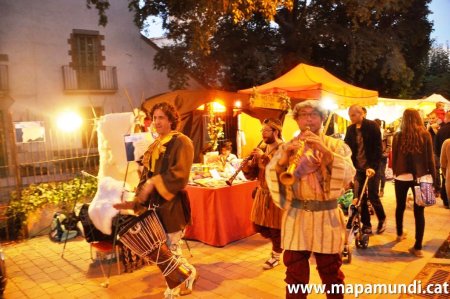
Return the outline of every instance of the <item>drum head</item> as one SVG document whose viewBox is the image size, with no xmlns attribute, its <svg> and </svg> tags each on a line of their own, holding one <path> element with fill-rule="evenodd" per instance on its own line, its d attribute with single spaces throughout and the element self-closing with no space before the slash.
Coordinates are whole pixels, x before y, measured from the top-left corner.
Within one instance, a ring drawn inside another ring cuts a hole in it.
<svg viewBox="0 0 450 299">
<path fill-rule="evenodd" d="M 120 226 L 120 228 L 118 234 L 119 238 L 137 223 L 140 222 L 151 214 L 156 212 L 153 210 L 147 210 L 142 214 L 136 217 L 137 216 L 130 216 L 124 224 Z"/>
</svg>

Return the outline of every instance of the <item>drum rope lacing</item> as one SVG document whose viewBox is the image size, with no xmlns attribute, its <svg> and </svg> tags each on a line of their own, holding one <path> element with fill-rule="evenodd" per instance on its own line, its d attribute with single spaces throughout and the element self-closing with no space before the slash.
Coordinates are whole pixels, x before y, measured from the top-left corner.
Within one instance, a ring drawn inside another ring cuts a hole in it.
<svg viewBox="0 0 450 299">
<path fill-rule="evenodd" d="M 127 232 L 120 237 L 120 241 L 138 255 L 150 262 L 157 265 L 169 262 L 169 263 L 162 273 L 165 277 L 171 273 L 179 266 L 181 257 L 176 255 L 174 255 L 163 261 L 159 261 L 161 247 L 166 241 L 166 235 L 163 230 L 161 222 L 152 208 L 153 212 L 143 219 L 139 221 L 129 228 Z M 156 249 L 158 250 L 156 256 L 156 261 L 151 260 L 148 255 Z"/>
</svg>

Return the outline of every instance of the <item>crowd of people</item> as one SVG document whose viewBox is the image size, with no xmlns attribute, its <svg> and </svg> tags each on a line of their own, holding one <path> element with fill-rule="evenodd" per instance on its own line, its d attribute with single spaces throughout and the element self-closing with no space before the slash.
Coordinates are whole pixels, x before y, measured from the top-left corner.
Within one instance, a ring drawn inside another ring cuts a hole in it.
<svg viewBox="0 0 450 299">
<path fill-rule="evenodd" d="M 245 160 L 242 170 L 246 178 L 258 180 L 250 217 L 256 231 L 273 243 L 268 260 L 263 263 L 263 269 L 269 270 L 278 266 L 282 257 L 286 270 L 285 283 L 308 285 L 310 273 L 310 256 L 314 254 L 320 278 L 328 290 L 333 285 L 344 284 L 344 274 L 341 269 L 343 249 L 346 235 L 346 222 L 343 212 L 336 200 L 345 193 L 349 186 L 354 186 L 354 198 L 364 192 L 361 203 L 361 218 L 363 234 L 381 234 L 386 230 L 387 218 L 382 202 L 386 180 L 385 173 L 389 156 L 391 160 L 394 179 L 396 204 L 395 217 L 397 241 L 401 243 L 407 236 L 407 232 L 402 228 L 408 190 L 412 189 L 422 179 L 433 180 L 435 192 L 439 192 L 444 204 L 448 208 L 447 192 L 450 188 L 447 183 L 450 179 L 450 112 L 444 112 L 440 106 L 428 115 L 427 127 L 416 109 L 405 109 L 399 128 L 394 132 L 383 127 L 383 122 L 379 120 L 367 120 L 364 108 L 358 105 L 350 106 L 348 112 L 351 123 L 343 140 L 324 135 L 323 126 L 327 118 L 327 113 L 316 100 L 308 100 L 294 105 L 293 116 L 301 132 L 291 140 L 284 141 L 282 137 L 282 124 L 280 120 L 268 118 L 262 122 L 261 136 L 265 145 L 252 150 L 250 159 Z M 190 217 L 189 204 L 184 193 L 193 159 L 193 145 L 189 138 L 176 130 L 180 118 L 174 107 L 166 103 L 158 103 L 151 109 L 149 116 L 158 134 L 157 138 L 144 155 L 142 162 L 144 166 L 135 201 L 114 205 L 118 209 L 131 208 L 139 212 L 152 205 L 160 218 L 167 236 L 167 244 L 179 263 L 188 269 L 186 279 L 175 288 L 168 287 L 165 293 L 167 299 L 191 293 L 198 276 L 195 267 L 182 257 L 179 243 Z M 424 207 L 414 204 L 415 232 L 415 244 L 408 252 L 417 257 L 423 257 L 422 245 L 425 228 Z M 230 142 L 220 148 L 220 160 L 226 163 L 236 159 Z M 369 206 L 372 206 L 378 222 L 373 230 Z M 286 298 L 306 298 L 307 294 L 290 294 L 286 286 Z M 327 298 L 343 298 L 344 294 L 327 294 Z M 363 187 L 367 178 L 367 193 Z M 439 174 L 442 168 L 443 179 Z"/>
</svg>

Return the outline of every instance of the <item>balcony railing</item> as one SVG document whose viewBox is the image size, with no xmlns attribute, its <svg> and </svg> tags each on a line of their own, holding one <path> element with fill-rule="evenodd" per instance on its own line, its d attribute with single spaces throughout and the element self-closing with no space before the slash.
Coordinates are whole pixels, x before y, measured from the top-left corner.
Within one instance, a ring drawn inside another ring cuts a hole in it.
<svg viewBox="0 0 450 299">
<path fill-rule="evenodd" d="M 112 66 L 86 67 L 82 67 L 62 66 L 63 79 L 64 83 L 64 90 L 68 92 L 78 92 L 82 91 L 91 92 L 116 92 L 118 89 L 116 67 Z"/>
<path fill-rule="evenodd" d="M 0 65 L 0 94 L 5 94 L 8 92 L 9 88 L 8 70 L 8 66 L 6 65 Z"/>
</svg>

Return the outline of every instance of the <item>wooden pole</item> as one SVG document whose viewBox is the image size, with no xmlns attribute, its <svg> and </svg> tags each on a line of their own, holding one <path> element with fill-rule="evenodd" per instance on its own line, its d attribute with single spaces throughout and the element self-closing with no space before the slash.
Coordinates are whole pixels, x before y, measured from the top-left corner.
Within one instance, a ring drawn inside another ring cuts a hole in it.
<svg viewBox="0 0 450 299">
<path fill-rule="evenodd" d="M 90 104 L 91 108 L 91 111 L 93 115 L 95 120 L 97 120 L 97 117 L 95 109 L 92 101 L 91 100 L 90 96 L 88 96 L 88 100 Z"/>
<path fill-rule="evenodd" d="M 17 196 L 19 201 L 21 200 L 21 196 L 22 182 L 20 171 L 20 166 L 18 161 L 17 146 L 15 136 L 15 131 L 14 124 L 12 120 L 12 115 L 10 111 L 7 115 L 8 119 L 7 123 L 9 124 L 9 132 L 11 147 L 10 145 L 11 153 L 11 164 L 15 175 Z M 28 238 L 28 229 L 26 225 L 22 225 L 23 232 L 23 236 L 25 239 Z M 14 223 L 16 219 L 14 218 Z M 7 225 L 9 225 L 8 222 Z"/>
<path fill-rule="evenodd" d="M 131 98 L 128 93 L 127 89 L 125 88 L 124 90 L 128 101 L 130 106 L 131 110 L 135 116 L 137 116 L 134 111 L 134 109 Z"/>
</svg>

